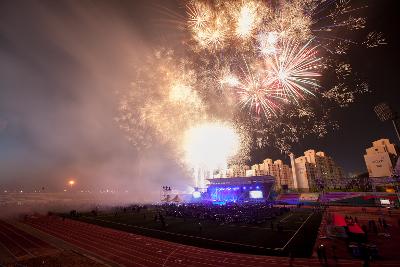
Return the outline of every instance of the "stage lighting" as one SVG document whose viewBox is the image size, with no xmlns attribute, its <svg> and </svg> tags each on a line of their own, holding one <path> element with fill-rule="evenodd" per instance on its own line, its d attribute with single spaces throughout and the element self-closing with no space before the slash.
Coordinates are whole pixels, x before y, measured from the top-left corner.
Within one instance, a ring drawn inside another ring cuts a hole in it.
<svg viewBox="0 0 400 267">
<path fill-rule="evenodd" d="M 263 192 L 261 191 L 249 191 L 249 197 L 255 199 L 263 198 Z"/>
<path fill-rule="evenodd" d="M 194 199 L 195 198 L 200 198 L 201 197 L 201 193 L 198 191 L 194 191 L 192 195 Z"/>
</svg>

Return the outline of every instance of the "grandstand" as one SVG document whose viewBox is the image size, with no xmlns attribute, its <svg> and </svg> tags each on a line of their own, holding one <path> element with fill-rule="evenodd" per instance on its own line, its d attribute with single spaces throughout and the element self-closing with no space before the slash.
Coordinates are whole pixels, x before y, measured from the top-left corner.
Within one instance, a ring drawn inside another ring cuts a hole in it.
<svg viewBox="0 0 400 267">
<path fill-rule="evenodd" d="M 287 194 L 281 194 L 277 196 L 276 200 L 277 202 L 281 202 L 287 204 L 298 204 L 299 202 L 300 197 L 300 193 L 289 193 Z"/>
<path fill-rule="evenodd" d="M 316 193 L 291 193 L 281 194 L 277 196 L 276 201 L 279 203 L 294 205 L 301 203 L 309 204 L 312 205 L 317 202 L 333 205 L 375 206 L 381 205 L 381 200 L 387 200 L 391 203 L 388 205 L 393 205 L 398 202 L 398 198 L 396 194 L 385 193 L 381 192 L 327 192 L 322 194 Z"/>
<path fill-rule="evenodd" d="M 360 196 L 362 194 L 359 192 L 328 192 L 326 193 L 325 193 L 321 196 L 320 201 L 327 202 L 332 202 L 339 201 L 351 198 Z"/>
</svg>

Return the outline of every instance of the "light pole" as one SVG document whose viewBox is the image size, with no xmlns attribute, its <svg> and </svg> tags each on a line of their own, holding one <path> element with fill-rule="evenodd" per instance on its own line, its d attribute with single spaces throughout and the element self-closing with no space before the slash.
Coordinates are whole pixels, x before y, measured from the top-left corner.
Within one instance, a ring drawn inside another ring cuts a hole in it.
<svg viewBox="0 0 400 267">
<path fill-rule="evenodd" d="M 379 120 L 383 122 L 391 120 L 393 125 L 399 142 L 400 142 L 400 132 L 398 122 L 399 117 L 397 113 L 385 102 L 382 102 L 374 107 L 374 110 Z"/>
<path fill-rule="evenodd" d="M 385 102 L 382 102 L 374 107 L 374 110 L 379 119 L 383 122 L 391 120 L 393 125 L 399 142 L 400 142 L 400 132 L 398 123 L 399 117 L 397 113 Z M 394 170 L 393 173 L 392 177 L 396 186 L 396 193 L 398 200 L 399 204 L 400 202 L 400 198 L 398 185 L 399 183 L 399 179 Z"/>
<path fill-rule="evenodd" d="M 75 183 L 75 181 L 74 180 L 70 180 L 68 183 L 70 187 L 70 188 L 72 192 L 72 188 Z"/>
<path fill-rule="evenodd" d="M 170 194 L 172 190 L 170 186 L 163 186 L 162 189 L 162 201 L 169 202 Z"/>
</svg>

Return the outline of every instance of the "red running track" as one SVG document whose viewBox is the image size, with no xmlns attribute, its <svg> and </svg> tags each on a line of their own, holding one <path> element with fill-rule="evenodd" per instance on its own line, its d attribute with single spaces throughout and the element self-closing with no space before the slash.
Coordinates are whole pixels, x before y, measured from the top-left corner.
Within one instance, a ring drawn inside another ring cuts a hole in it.
<svg viewBox="0 0 400 267">
<path fill-rule="evenodd" d="M 29 219 L 26 223 L 38 229 L 60 238 L 77 246 L 93 253 L 100 257 L 121 265 L 130 266 L 146 266 L 150 267 L 157 266 L 216 266 L 220 267 L 227 266 L 247 267 L 270 266 L 288 266 L 289 262 L 289 258 L 279 257 L 249 255 L 212 250 L 179 244 L 116 230 L 82 222 L 66 219 L 64 221 L 57 217 L 40 217 Z M 295 259 L 293 266 L 321 266 L 317 259 Z M 340 261 L 341 266 L 360 266 L 360 261 Z"/>
<path fill-rule="evenodd" d="M 30 257 L 34 257 L 42 254 L 42 252 L 47 251 L 54 248 L 45 242 L 41 240 L 36 238 L 29 234 L 17 228 L 12 225 L 0 220 L 0 243 L 16 260 L 23 258 Z"/>
</svg>

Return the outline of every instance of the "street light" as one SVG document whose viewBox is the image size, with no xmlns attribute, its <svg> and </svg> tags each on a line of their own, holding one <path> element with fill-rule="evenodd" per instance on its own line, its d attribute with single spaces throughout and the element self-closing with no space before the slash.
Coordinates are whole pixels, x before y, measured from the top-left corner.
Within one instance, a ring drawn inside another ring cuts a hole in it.
<svg viewBox="0 0 400 267">
<path fill-rule="evenodd" d="M 75 181 L 74 180 L 71 180 L 67 183 L 69 184 L 71 189 L 72 189 L 72 188 L 75 183 Z"/>
</svg>

